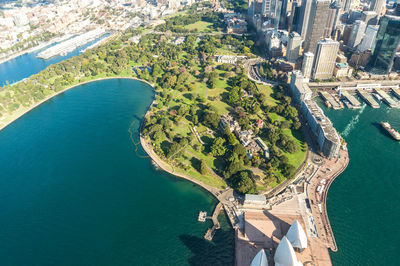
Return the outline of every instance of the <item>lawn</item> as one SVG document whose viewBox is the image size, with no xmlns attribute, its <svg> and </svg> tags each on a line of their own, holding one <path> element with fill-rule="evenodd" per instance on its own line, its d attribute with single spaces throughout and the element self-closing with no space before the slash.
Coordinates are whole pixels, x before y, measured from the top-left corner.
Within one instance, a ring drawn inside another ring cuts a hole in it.
<svg viewBox="0 0 400 266">
<path fill-rule="evenodd" d="M 272 106 L 274 106 L 278 104 L 280 102 L 271 96 L 274 92 L 273 88 L 270 86 L 265 85 L 261 84 L 256 84 L 259 91 L 261 93 L 265 95 L 267 99 L 267 103 Z"/>
<path fill-rule="evenodd" d="M 201 32 L 209 32 L 213 31 L 212 27 L 213 23 L 208 22 L 204 21 L 200 21 L 184 26 L 185 29 L 190 30 L 195 30 Z"/>
<path fill-rule="evenodd" d="M 289 163 L 297 168 L 302 164 L 306 157 L 307 151 L 307 144 L 306 144 L 300 131 L 294 131 L 294 134 L 291 129 L 283 129 L 283 133 L 289 136 L 298 144 L 299 148 L 298 152 L 293 153 L 289 153 L 285 152 L 284 154 L 288 157 Z"/>
</svg>

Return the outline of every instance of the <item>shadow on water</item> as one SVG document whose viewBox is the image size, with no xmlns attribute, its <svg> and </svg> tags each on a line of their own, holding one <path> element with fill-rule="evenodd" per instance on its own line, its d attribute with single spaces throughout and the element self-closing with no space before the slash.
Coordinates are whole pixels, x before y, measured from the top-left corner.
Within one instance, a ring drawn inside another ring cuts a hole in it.
<svg viewBox="0 0 400 266">
<path fill-rule="evenodd" d="M 217 230 L 212 241 L 208 241 L 203 238 L 198 237 L 185 234 L 179 237 L 186 247 L 192 251 L 193 256 L 188 259 L 188 265 L 234 265 L 235 256 L 234 251 L 234 232 L 229 225 Z M 219 216 L 220 221 L 222 216 Z"/>
</svg>

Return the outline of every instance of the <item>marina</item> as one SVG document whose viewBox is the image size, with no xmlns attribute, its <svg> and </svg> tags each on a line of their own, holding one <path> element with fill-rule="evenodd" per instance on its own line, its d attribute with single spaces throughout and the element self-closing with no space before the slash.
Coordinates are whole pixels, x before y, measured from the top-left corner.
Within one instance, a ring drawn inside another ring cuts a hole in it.
<svg viewBox="0 0 400 266">
<path fill-rule="evenodd" d="M 330 93 L 323 91 L 321 91 L 320 94 L 322 98 L 323 98 L 325 102 L 328 107 L 331 107 L 336 110 L 342 109 L 343 107 L 340 102 L 337 101 Z"/>
<path fill-rule="evenodd" d="M 388 105 L 393 108 L 399 108 L 399 103 L 397 102 L 392 98 L 384 91 L 380 89 L 375 89 L 375 92 L 381 97 L 383 102 L 384 102 Z"/>
<path fill-rule="evenodd" d="M 66 55 L 66 54 L 71 52 L 77 48 L 91 41 L 92 41 L 106 33 L 105 29 L 101 28 L 100 28 L 85 33 L 64 41 L 41 52 L 36 56 L 39 58 L 44 59 L 46 60 L 59 55 Z"/>
<path fill-rule="evenodd" d="M 349 108 L 356 109 L 357 109 L 361 108 L 361 104 L 354 95 L 353 95 L 346 91 L 341 92 L 341 94 L 345 99 L 346 99 L 349 104 L 348 106 L 344 100 L 345 105 Z"/>
<path fill-rule="evenodd" d="M 364 90 L 360 89 L 357 90 L 357 91 L 361 98 L 369 105 L 373 108 L 379 108 L 380 106 L 376 100 L 370 94 Z"/>
</svg>

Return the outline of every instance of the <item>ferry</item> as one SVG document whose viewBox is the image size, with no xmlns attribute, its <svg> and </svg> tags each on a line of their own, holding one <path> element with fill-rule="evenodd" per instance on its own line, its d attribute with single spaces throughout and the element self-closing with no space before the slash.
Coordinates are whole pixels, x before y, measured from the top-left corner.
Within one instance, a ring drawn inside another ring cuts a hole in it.
<svg viewBox="0 0 400 266">
<path fill-rule="evenodd" d="M 400 141 L 400 133 L 391 127 L 391 125 L 387 122 L 381 122 L 381 126 L 392 136 L 395 140 Z"/>
<path fill-rule="evenodd" d="M 351 109 L 353 109 L 353 107 L 349 101 L 347 100 L 343 100 L 344 105 L 348 108 Z"/>
<path fill-rule="evenodd" d="M 382 97 L 377 93 L 373 93 L 373 94 L 375 97 L 376 98 L 380 101 L 384 100 L 383 99 L 383 97 Z"/>
</svg>

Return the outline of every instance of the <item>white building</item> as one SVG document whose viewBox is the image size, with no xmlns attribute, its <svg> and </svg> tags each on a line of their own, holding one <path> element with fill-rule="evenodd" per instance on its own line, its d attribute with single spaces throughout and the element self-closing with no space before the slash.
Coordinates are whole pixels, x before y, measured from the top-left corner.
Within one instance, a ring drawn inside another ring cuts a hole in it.
<svg viewBox="0 0 400 266">
<path fill-rule="evenodd" d="M 309 78 L 311 77 L 312 69 L 314 58 L 314 54 L 310 52 L 305 52 L 303 56 L 302 71 L 303 75 L 305 78 Z"/>
<path fill-rule="evenodd" d="M 373 44 L 374 44 L 379 27 L 378 25 L 369 25 L 366 30 L 365 35 L 362 41 L 358 46 L 358 50 L 362 52 L 363 52 L 369 49 L 372 49 Z"/>
<path fill-rule="evenodd" d="M 302 39 L 300 35 L 296 32 L 293 32 L 289 34 L 289 41 L 288 41 L 286 57 L 287 57 L 288 61 L 294 62 L 295 61 L 299 58 L 300 50 L 302 42 Z"/>
<path fill-rule="evenodd" d="M 261 249 L 253 259 L 250 265 L 251 266 L 268 266 L 268 260 L 265 252 L 264 249 Z"/>
<path fill-rule="evenodd" d="M 275 265 L 278 266 L 302 266 L 303 264 L 298 260 L 296 256 L 293 248 L 291 244 L 288 240 L 286 236 L 284 236 L 281 240 L 278 246 L 274 256 Z"/>
<path fill-rule="evenodd" d="M 267 203 L 265 195 L 247 194 L 245 194 L 244 206 L 263 207 L 265 207 Z"/>
<path fill-rule="evenodd" d="M 339 48 L 339 42 L 335 41 L 331 39 L 323 39 L 317 43 L 316 52 L 313 65 L 312 76 L 313 79 L 328 79 L 332 77 Z"/>
<path fill-rule="evenodd" d="M 349 47 L 356 48 L 358 44 L 360 44 L 361 41 L 364 36 L 364 35 L 366 28 L 366 23 L 360 20 L 357 20 L 353 25 L 351 33 L 347 44 Z"/>
<path fill-rule="evenodd" d="M 286 235 L 287 238 L 293 247 L 302 250 L 306 248 L 307 248 L 307 238 L 305 232 L 298 221 L 296 220 L 295 220 L 289 229 Z"/>
</svg>

